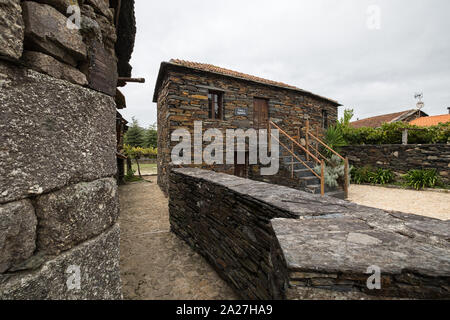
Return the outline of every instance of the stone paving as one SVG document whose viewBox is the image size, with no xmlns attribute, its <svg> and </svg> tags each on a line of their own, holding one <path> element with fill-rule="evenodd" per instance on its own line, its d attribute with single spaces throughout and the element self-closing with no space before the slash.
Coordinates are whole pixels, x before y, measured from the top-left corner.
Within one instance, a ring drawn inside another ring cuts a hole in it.
<svg viewBox="0 0 450 320">
<path fill-rule="evenodd" d="M 203 300 L 212 299 L 229 300 L 238 298 L 228 285 L 223 281 L 206 261 L 186 244 L 170 232 L 168 208 L 168 202 L 156 184 L 156 177 L 146 177 L 146 181 L 128 184 L 120 187 L 121 212 L 120 216 L 121 232 L 121 274 L 124 299 L 141 300 L 175 300 L 182 299 Z"/>
</svg>

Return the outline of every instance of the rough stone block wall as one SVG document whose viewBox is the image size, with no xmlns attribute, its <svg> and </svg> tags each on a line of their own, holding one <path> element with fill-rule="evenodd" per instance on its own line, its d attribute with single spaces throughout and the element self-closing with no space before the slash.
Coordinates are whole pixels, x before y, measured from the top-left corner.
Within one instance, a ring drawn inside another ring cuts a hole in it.
<svg viewBox="0 0 450 320">
<path fill-rule="evenodd" d="M 245 129 L 253 128 L 253 106 L 255 97 L 268 99 L 269 117 L 291 136 L 296 136 L 299 128 L 305 128 L 305 116 L 309 116 L 312 128 L 321 126 L 322 110 L 327 110 L 329 123 L 335 122 L 337 118 L 337 105 L 310 95 L 290 90 L 268 86 L 237 79 L 186 69 L 169 69 L 158 93 L 158 184 L 166 194 L 168 190 L 168 177 L 170 169 L 170 152 L 177 143 L 171 141 L 170 136 L 173 131 L 183 128 L 189 130 L 193 137 L 194 121 L 202 121 L 203 127 L 203 133 L 210 128 L 217 128 L 225 133 L 226 129 Z M 213 88 L 223 92 L 224 120 L 210 120 L 208 112 L 208 92 Z M 231 174 L 234 170 L 234 166 L 221 165 L 209 166 L 204 165 L 199 167 Z M 248 116 L 239 116 L 234 113 L 237 108 L 243 108 L 248 110 Z"/>
<path fill-rule="evenodd" d="M 429 299 L 450 299 L 450 222 L 361 206 L 339 199 L 319 196 L 289 188 L 240 178 L 197 168 L 172 169 L 170 177 L 169 202 L 171 230 L 208 260 L 221 276 L 245 299 L 389 299 L 406 298 Z M 368 274 L 366 269 L 377 265 L 380 269 L 381 290 L 372 290 L 367 287 Z"/>
<path fill-rule="evenodd" d="M 114 49 L 115 32 L 112 11 L 107 0 L 66 1 L 54 0 L 31 1 L 5 0 L 0 3 L 0 124 L 0 299 L 118 299 L 122 298 L 119 265 L 119 241 L 120 231 L 117 220 L 119 214 L 117 185 L 113 177 L 116 173 L 116 107 L 111 86 L 96 86 L 95 72 L 101 74 L 106 70 L 117 77 Z M 66 7 L 75 3 L 80 4 L 84 23 L 93 22 L 92 28 L 66 29 Z M 96 70 L 90 62 L 97 57 L 92 51 L 93 43 L 100 46 L 115 63 Z M 98 36 L 95 42 L 91 37 L 94 33 Z M 72 279 L 74 286 L 67 285 Z"/>
<path fill-rule="evenodd" d="M 342 154 L 348 156 L 351 164 L 358 167 L 369 165 L 386 169 L 390 169 L 399 174 L 403 174 L 412 169 L 436 169 L 436 170 L 444 183 L 450 183 L 450 144 L 433 144 L 425 145 L 413 144 L 411 145 L 363 145 L 347 146 L 342 149 Z"/>
<path fill-rule="evenodd" d="M 270 224 L 270 220 L 275 217 L 290 217 L 289 213 L 274 207 L 266 206 L 246 193 L 256 182 L 232 176 L 194 168 L 173 169 L 170 178 L 170 194 L 169 205 L 171 230 L 208 260 L 223 278 L 245 299 L 280 299 L 284 296 L 285 278 L 282 257 L 276 237 Z"/>
</svg>

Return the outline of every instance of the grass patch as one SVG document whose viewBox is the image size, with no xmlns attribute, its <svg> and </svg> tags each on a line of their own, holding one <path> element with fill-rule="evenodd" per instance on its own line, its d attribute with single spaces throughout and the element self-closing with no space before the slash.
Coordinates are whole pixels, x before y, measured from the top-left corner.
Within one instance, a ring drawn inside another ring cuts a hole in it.
<svg viewBox="0 0 450 320">
<path fill-rule="evenodd" d="M 140 167 L 141 171 L 144 170 L 155 169 L 157 168 L 157 164 L 149 164 L 143 163 L 145 164 L 140 163 Z M 132 169 L 137 172 L 138 168 L 136 163 L 133 163 L 132 165 Z"/>
</svg>

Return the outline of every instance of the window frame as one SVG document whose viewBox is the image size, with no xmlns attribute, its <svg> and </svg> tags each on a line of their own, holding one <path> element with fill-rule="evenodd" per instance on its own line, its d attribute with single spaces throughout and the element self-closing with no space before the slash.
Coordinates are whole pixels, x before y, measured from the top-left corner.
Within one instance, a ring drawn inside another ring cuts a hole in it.
<svg viewBox="0 0 450 320">
<path fill-rule="evenodd" d="M 223 97 L 223 93 L 222 91 L 214 90 L 209 90 L 208 93 L 208 118 L 211 120 L 217 120 L 219 121 L 224 120 L 224 114 Z M 214 102 L 211 96 L 213 95 L 217 95 L 217 101 L 219 109 L 219 116 L 220 117 L 216 118 L 216 114 L 214 106 Z"/>
<path fill-rule="evenodd" d="M 322 109 L 322 128 L 326 130 L 326 128 L 327 130 L 329 126 L 328 117 L 328 111 L 324 109 Z"/>
</svg>

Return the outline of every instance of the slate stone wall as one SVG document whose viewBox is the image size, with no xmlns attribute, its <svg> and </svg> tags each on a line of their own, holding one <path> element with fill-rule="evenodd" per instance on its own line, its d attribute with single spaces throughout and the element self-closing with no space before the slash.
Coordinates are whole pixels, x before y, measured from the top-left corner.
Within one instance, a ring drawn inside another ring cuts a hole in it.
<svg viewBox="0 0 450 320">
<path fill-rule="evenodd" d="M 450 144 L 434 144 L 426 145 L 412 144 L 410 145 L 367 145 L 349 146 L 342 148 L 342 154 L 348 156 L 351 164 L 358 167 L 369 165 L 386 169 L 390 169 L 399 174 L 403 174 L 412 169 L 436 169 L 443 181 L 450 184 Z"/>
<path fill-rule="evenodd" d="M 119 214 L 117 184 L 113 178 L 116 173 L 116 106 L 113 92 L 105 87 L 94 87 L 91 82 L 93 69 L 81 67 L 89 64 L 91 44 L 81 30 L 72 30 L 65 27 L 67 6 L 78 1 L 48 0 L 34 1 L 4 0 L 0 4 L 0 261 L 0 299 L 118 299 L 122 298 L 119 265 L 119 241 L 120 231 L 117 220 Z M 102 35 L 101 46 L 114 63 L 94 71 L 106 76 L 117 75 L 114 54 L 114 41 L 115 33 L 108 1 L 100 0 L 79 1 L 82 12 L 89 12 L 98 36 Z"/>
<path fill-rule="evenodd" d="M 331 197 L 324 197 L 281 186 L 259 182 L 196 168 L 172 169 L 170 176 L 169 205 L 171 229 L 175 234 L 203 256 L 243 299 L 391 299 L 404 298 L 427 299 L 450 299 L 450 248 L 448 240 L 450 236 L 450 222 L 396 212 L 390 212 L 358 205 Z M 373 273 L 368 273 L 368 267 L 379 266 L 381 288 L 373 291 L 367 287 L 367 280 Z"/>
<path fill-rule="evenodd" d="M 188 169 L 173 169 L 170 178 L 170 193 L 169 206 L 171 230 L 208 260 L 221 276 L 245 299 L 280 299 L 285 295 L 286 277 L 283 259 L 278 242 L 269 221 L 275 217 L 291 217 L 289 213 L 274 207 L 268 206 L 246 194 L 250 186 L 248 180 L 232 176 L 194 168 Z"/>
<path fill-rule="evenodd" d="M 245 129 L 253 128 L 253 108 L 254 98 L 267 98 L 269 110 L 269 117 L 291 136 L 297 136 L 299 128 L 304 128 L 306 123 L 305 116 L 309 117 L 312 128 L 321 127 L 322 111 L 327 111 L 329 124 L 336 122 L 338 110 L 337 105 L 309 94 L 255 83 L 243 80 L 172 66 L 168 70 L 165 78 L 162 82 L 157 96 L 158 110 L 158 167 L 159 173 L 158 182 L 162 190 L 167 194 L 168 188 L 168 177 L 171 159 L 170 152 L 177 142 L 171 142 L 170 136 L 173 131 L 182 128 L 188 129 L 193 137 L 194 121 L 203 121 L 203 133 L 210 128 L 216 128 L 225 133 L 226 129 Z M 208 112 L 208 93 L 211 89 L 223 92 L 224 120 L 210 120 Z M 231 173 L 235 170 L 233 166 L 208 166 L 204 165 L 200 167 L 222 172 Z M 247 110 L 247 116 L 241 116 L 235 115 L 235 109 L 242 108 Z M 205 146 L 210 143 L 204 143 Z"/>
</svg>

